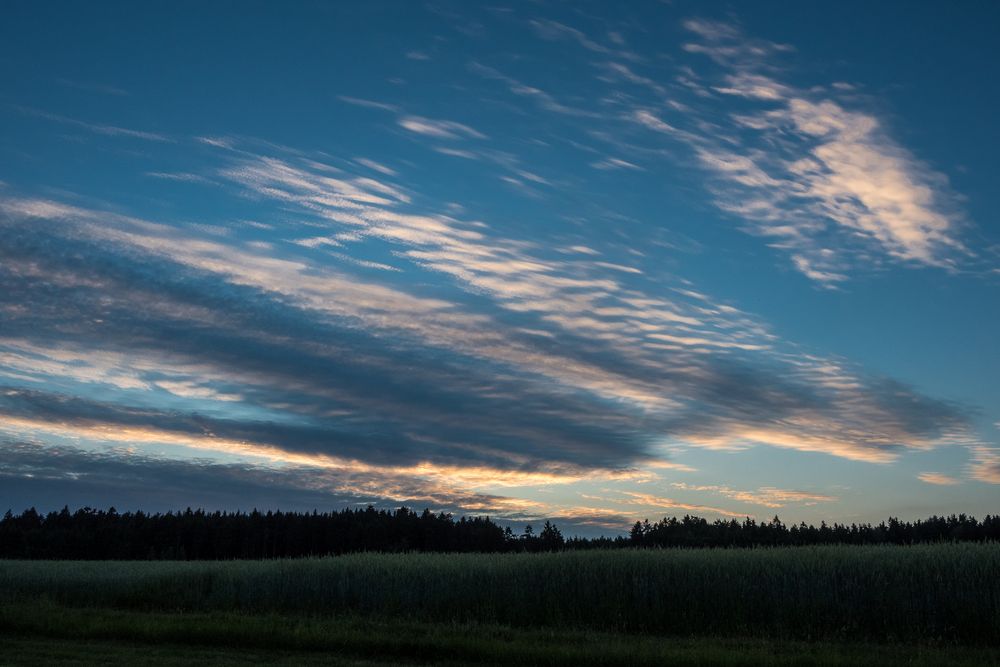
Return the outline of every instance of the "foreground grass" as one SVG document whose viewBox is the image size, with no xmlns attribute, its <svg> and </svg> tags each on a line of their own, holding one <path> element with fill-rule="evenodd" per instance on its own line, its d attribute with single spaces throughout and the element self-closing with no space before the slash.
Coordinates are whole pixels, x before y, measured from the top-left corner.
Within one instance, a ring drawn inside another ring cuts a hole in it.
<svg viewBox="0 0 1000 667">
<path fill-rule="evenodd" d="M 453 624 L 458 623 L 686 636 L 719 636 L 846 641 L 953 641 L 972 644 L 1000 644 L 1000 544 L 941 544 L 906 547 L 813 547 L 743 550 L 631 550 L 534 554 L 365 554 L 319 559 L 211 562 L 144 562 L 0 561 L 0 603 L 14 604 L 42 598 L 68 606 L 114 608 L 141 611 L 236 612 L 247 614 L 346 615 Z"/>
<path fill-rule="evenodd" d="M 256 664 L 297 665 L 315 664 L 368 666 L 395 665 L 865 665 L 983 665 L 1000 663 L 1000 649 L 937 645 L 919 645 L 786 642 L 708 638 L 669 638 L 575 631 L 517 629 L 493 625 L 425 623 L 352 617 L 337 618 L 267 614 L 130 612 L 121 610 L 69 608 L 47 602 L 0 606 L 0 665 L 49 665 L 120 664 L 169 665 L 194 664 L 219 665 Z"/>
<path fill-rule="evenodd" d="M 165 667 L 199 665 L 209 665 L 215 667 L 238 667 L 255 664 L 264 665 L 299 666 L 321 664 L 337 667 L 385 667 L 406 663 L 343 659 L 324 655 L 318 661 L 315 654 L 274 651 L 251 651 L 231 648 L 197 647 L 178 645 L 153 645 L 116 641 L 60 640 L 56 641 L 38 638 L 0 638 L 0 665 L 7 667 L 110 665 L 140 665 L 152 667 Z"/>
</svg>

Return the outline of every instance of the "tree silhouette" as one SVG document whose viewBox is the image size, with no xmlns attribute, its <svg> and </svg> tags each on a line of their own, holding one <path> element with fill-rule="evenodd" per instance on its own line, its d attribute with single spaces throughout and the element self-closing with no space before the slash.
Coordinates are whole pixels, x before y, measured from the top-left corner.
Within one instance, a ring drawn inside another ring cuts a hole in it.
<svg viewBox="0 0 1000 667">
<path fill-rule="evenodd" d="M 544 525 L 542 530 L 539 535 L 540 546 L 543 550 L 552 551 L 558 550 L 562 548 L 564 544 L 564 539 L 559 529 L 553 524 L 547 520 Z"/>
<path fill-rule="evenodd" d="M 161 514 L 83 508 L 72 513 L 67 507 L 43 516 L 33 508 L 16 515 L 9 511 L 0 519 L 0 558 L 37 559 L 254 559 L 332 555 L 363 551 L 403 552 L 410 551 L 466 552 L 547 551 L 566 549 L 622 548 L 795 546 L 821 544 L 910 544 L 961 541 L 1000 541 L 1000 516 L 987 516 L 981 521 L 963 514 L 905 523 L 894 517 L 878 524 L 784 525 L 778 517 L 761 524 L 752 519 L 709 522 L 700 516 L 666 517 L 656 522 L 635 522 L 627 536 L 566 539 L 556 525 L 547 520 L 538 535 L 529 524 L 519 536 L 508 526 L 502 526 L 488 517 L 459 517 L 426 509 L 419 514 L 407 508 L 392 510 L 370 507 L 323 513 L 245 512 L 228 513 L 189 509 Z"/>
</svg>

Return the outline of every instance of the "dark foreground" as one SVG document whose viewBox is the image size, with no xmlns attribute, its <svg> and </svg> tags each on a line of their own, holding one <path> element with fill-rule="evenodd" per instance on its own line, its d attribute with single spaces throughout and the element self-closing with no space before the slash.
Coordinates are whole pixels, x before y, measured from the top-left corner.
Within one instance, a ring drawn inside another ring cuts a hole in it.
<svg viewBox="0 0 1000 667">
<path fill-rule="evenodd" d="M 813 642 L 715 638 L 669 638 L 575 631 L 513 629 L 494 625 L 429 623 L 353 618 L 338 619 L 269 615 L 131 612 L 113 610 L 73 609 L 47 604 L 5 606 L 0 613 L 0 665 L 89 665 L 93 664 L 216 665 L 274 664 L 279 665 L 553 665 L 981 665 L 1000 664 L 1000 648 L 931 644 L 866 644 L 846 642 Z"/>
<path fill-rule="evenodd" d="M 0 561 L 0 664 L 257 664 L 707 665 L 881 665 L 1000 664 L 1000 544 L 930 544 L 910 547 L 813 547 L 743 550 L 627 550 L 525 554 L 361 554 L 323 559 L 193 562 L 133 561 Z"/>
</svg>

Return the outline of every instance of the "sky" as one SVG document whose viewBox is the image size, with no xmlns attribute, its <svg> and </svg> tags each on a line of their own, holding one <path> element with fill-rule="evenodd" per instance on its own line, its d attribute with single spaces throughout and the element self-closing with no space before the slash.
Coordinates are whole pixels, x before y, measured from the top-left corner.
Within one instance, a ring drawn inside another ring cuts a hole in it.
<svg viewBox="0 0 1000 667">
<path fill-rule="evenodd" d="M 514 524 L 553 518 L 567 533 L 616 534 L 636 520 L 691 514 L 716 519 L 859 522 L 1000 511 L 1000 195 L 996 157 L 1000 152 L 1000 8 L 994 3 L 435 2 L 8 3 L 0 27 L 0 511 L 75 507 L 330 510 L 369 504 L 491 516 Z"/>
</svg>

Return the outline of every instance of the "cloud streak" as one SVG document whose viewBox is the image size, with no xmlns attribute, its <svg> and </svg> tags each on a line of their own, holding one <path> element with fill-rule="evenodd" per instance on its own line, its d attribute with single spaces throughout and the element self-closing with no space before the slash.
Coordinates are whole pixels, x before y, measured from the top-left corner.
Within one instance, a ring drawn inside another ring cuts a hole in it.
<svg viewBox="0 0 1000 667">
<path fill-rule="evenodd" d="M 939 486 L 952 486 L 960 484 L 962 481 L 952 476 L 936 472 L 923 472 L 918 475 L 919 480 L 928 484 Z"/>
<path fill-rule="evenodd" d="M 394 475 L 387 471 L 335 470 L 299 465 L 277 467 L 243 463 L 221 463 L 203 459 L 178 460 L 141 454 L 124 448 L 92 451 L 70 446 L 46 447 L 15 441 L 0 441 L 4 456 L 0 466 L 3 489 L 0 493 L 0 506 L 22 509 L 32 505 L 51 510 L 66 504 L 73 506 L 112 506 L 153 511 L 176 510 L 193 505 L 210 509 L 261 509 L 306 510 L 368 504 L 388 506 L 404 504 L 448 512 L 495 511 L 516 515 L 540 509 L 530 502 L 496 495 L 463 492 L 442 482 L 425 481 L 410 475 Z M 38 503 L 49 498 L 60 499 L 48 509 Z"/>
<path fill-rule="evenodd" d="M 452 140 L 465 138 L 486 139 L 485 135 L 466 125 L 453 121 L 432 119 L 418 116 L 403 116 L 398 120 L 399 125 L 410 132 L 435 138 Z"/>
<path fill-rule="evenodd" d="M 579 78 L 534 70 L 534 52 L 461 54 L 448 87 L 481 104 L 483 113 L 460 115 L 409 96 L 404 105 L 340 95 L 337 112 L 381 135 L 365 149 L 302 150 L 242 137 L 218 136 L 179 143 L 169 156 L 142 155 L 142 183 L 162 199 L 104 203 L 61 189 L 0 189 L 0 423 L 20 462 L 7 475 L 23 486 L 50 456 L 49 482 L 70 485 L 53 470 L 71 463 L 143 479 L 137 466 L 180 480 L 216 473 L 234 487 L 304 488 L 303 502 L 325 498 L 435 503 L 434 507 L 501 508 L 508 517 L 566 516 L 581 524 L 622 526 L 633 511 L 709 513 L 735 517 L 742 506 L 797 509 L 841 500 L 804 479 L 767 487 L 733 481 L 699 485 L 674 482 L 670 475 L 692 470 L 683 457 L 743 456 L 750 448 L 784 449 L 806 462 L 831 457 L 886 466 L 913 452 L 969 442 L 970 410 L 780 337 L 766 322 L 673 273 L 686 265 L 684 235 L 663 234 L 670 214 L 651 193 L 668 170 L 708 182 L 713 204 L 778 251 L 792 268 L 823 287 L 842 285 L 863 267 L 896 263 L 957 269 L 970 253 L 959 208 L 943 176 L 899 143 L 852 87 L 799 88 L 778 64 L 791 47 L 746 37 L 735 25 L 696 20 L 686 23 L 686 63 L 629 53 L 624 33 L 588 31 L 546 18 L 527 23 L 509 14 L 517 30 L 538 36 L 537 50 L 586 58 Z M 169 142 L 169 137 L 31 111 L 36 117 L 106 136 Z M 607 483 L 614 510 L 568 500 L 581 486 Z M 991 482 L 991 449 L 978 448 L 968 474 Z M 443 40 L 430 63 L 402 63 L 410 72 L 448 63 Z M 422 157 L 442 174 L 424 181 Z M 681 493 L 645 493 L 647 481 Z M 557 503 L 542 502 L 548 487 L 563 495 Z M 943 483 L 946 475 L 922 473 L 925 483 Z M 176 153 L 192 147 L 198 162 Z M 458 174 L 470 187 L 449 187 Z M 204 467 L 174 467 L 197 458 Z M 78 447 L 73 458 L 55 446 Z M 192 183 L 205 199 L 189 198 Z"/>
<path fill-rule="evenodd" d="M 971 478 L 977 481 L 992 484 L 1000 484 L 1000 449 L 983 445 L 977 445 L 970 448 L 972 456 L 972 460 L 969 466 L 969 470 Z"/>
<path fill-rule="evenodd" d="M 876 116 L 862 110 L 852 110 L 836 98 L 837 89 L 803 90 L 777 81 L 770 61 L 788 48 L 747 38 L 735 25 L 689 21 L 686 27 L 701 39 L 686 46 L 689 51 L 707 54 L 721 67 L 722 83 L 712 87 L 709 99 L 740 97 L 751 109 L 717 115 L 724 141 L 688 134 L 700 165 L 713 175 L 715 201 L 721 209 L 750 224 L 749 229 L 790 254 L 794 267 L 813 281 L 829 286 L 844 280 L 863 261 L 883 257 L 912 264 L 948 268 L 970 253 L 960 238 L 963 221 L 946 179 L 895 141 Z"/>
<path fill-rule="evenodd" d="M 877 462 L 891 461 L 908 448 L 931 448 L 945 430 L 965 423 L 961 411 L 890 382 L 865 380 L 829 360 L 808 359 L 778 341 L 751 317 L 683 288 L 671 300 L 623 283 L 618 276 L 643 273 L 590 254 L 544 256 L 530 243 L 496 235 L 486 224 L 415 210 L 414 195 L 397 184 L 348 174 L 342 168 L 234 152 L 218 175 L 245 191 L 302 215 L 302 227 L 336 245 L 377 243 L 410 263 L 406 271 L 429 271 L 458 289 L 450 298 L 425 296 L 313 259 L 319 245 L 236 243 L 196 226 L 178 227 L 44 200 L 4 199 L 8 219 L 2 243 L 6 348 L 11 379 L 81 391 L 74 383 L 100 382 L 126 392 L 120 405 L 93 405 L 67 416 L 53 410 L 82 405 L 49 392 L 9 395 L 8 416 L 87 429 L 147 428 L 190 440 L 245 442 L 298 455 L 334 456 L 384 465 L 386 461 L 547 472 L 578 480 L 586 469 L 605 476 L 659 460 L 658 443 L 677 442 L 724 450 L 761 444 Z M 174 417 L 140 408 L 148 391 L 163 392 L 184 409 Z"/>
<path fill-rule="evenodd" d="M 533 28 L 545 40 L 572 38 L 591 51 L 608 54 L 611 59 L 594 63 L 594 80 L 607 86 L 599 107 L 584 113 L 557 102 L 553 96 L 476 61 L 469 68 L 486 78 L 503 82 L 514 95 L 533 97 L 543 111 L 576 117 L 581 126 L 565 126 L 566 135 L 574 130 L 612 145 L 624 161 L 646 171 L 666 156 L 687 166 L 692 160 L 709 177 L 706 184 L 716 206 L 738 222 L 744 231 L 761 237 L 772 247 L 786 255 L 789 266 L 822 287 L 835 288 L 860 271 L 890 263 L 957 270 L 976 256 L 965 238 L 969 225 L 946 177 L 901 144 L 853 86 L 841 82 L 806 89 L 789 84 L 781 61 L 793 47 L 747 36 L 736 24 L 692 18 L 683 24 L 691 40 L 683 45 L 684 51 L 708 59 L 677 66 L 673 82 L 645 63 L 623 64 L 620 56 L 586 38 L 583 32 L 560 23 L 535 21 Z M 647 145 L 648 139 L 634 139 L 637 127 L 659 137 L 669 148 L 660 149 Z M 607 169 L 624 164 L 590 160 L 592 166 Z M 599 131 L 582 125 L 588 118 L 601 121 Z M 691 159 L 677 151 L 686 147 Z"/>
<path fill-rule="evenodd" d="M 791 504 L 813 505 L 822 502 L 834 502 L 839 499 L 833 496 L 808 492 L 770 487 L 761 487 L 754 491 L 738 490 L 726 486 L 714 485 L 694 485 L 681 482 L 677 482 L 670 484 L 675 488 L 690 491 L 715 493 L 743 503 L 772 508 L 781 508 Z"/>
<path fill-rule="evenodd" d="M 112 125 L 91 123 L 27 107 L 14 107 L 20 112 L 27 115 L 62 124 L 83 129 L 96 134 L 114 137 L 124 137 L 162 143 L 174 143 L 174 139 L 162 134 L 131 129 Z"/>
</svg>

